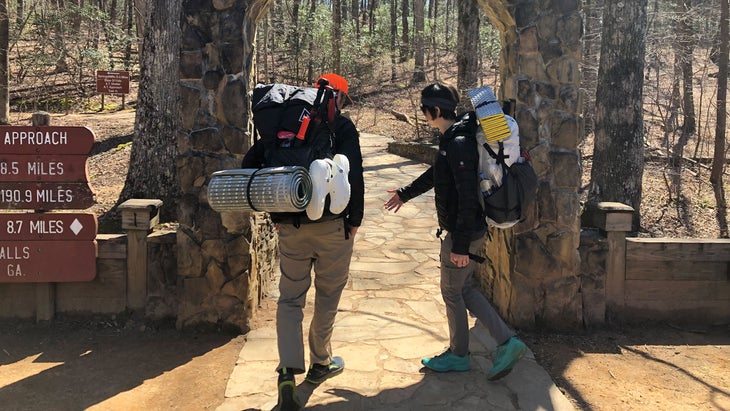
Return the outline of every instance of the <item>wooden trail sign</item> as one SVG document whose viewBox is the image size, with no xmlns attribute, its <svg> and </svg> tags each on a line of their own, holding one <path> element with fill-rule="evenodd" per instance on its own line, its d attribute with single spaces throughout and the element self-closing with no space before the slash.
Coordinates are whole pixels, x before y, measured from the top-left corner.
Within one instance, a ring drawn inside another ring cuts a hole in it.
<svg viewBox="0 0 730 411">
<path fill-rule="evenodd" d="M 97 93 L 106 94 L 129 94 L 130 74 L 128 71 L 104 71 L 100 70 L 96 72 L 96 87 Z"/>
<path fill-rule="evenodd" d="M 0 215 L 0 241 L 22 241 L 43 240 L 48 241 L 65 240 L 90 241 L 96 238 L 98 223 L 96 216 L 92 214 L 64 213 L 5 213 Z"/>
<path fill-rule="evenodd" d="M 72 154 L 87 155 L 91 152 L 95 139 L 93 132 L 85 127 L 69 127 L 45 126 L 41 127 L 27 126 L 0 126 L 0 153 L 7 154 Z"/>
<path fill-rule="evenodd" d="M 1 182 L 0 187 L 0 209 L 13 209 L 42 210 L 46 211 L 64 209 L 87 209 L 95 204 L 94 194 L 87 183 L 29 182 Z"/>
<path fill-rule="evenodd" d="M 34 282 L 38 283 L 92 281 L 96 275 L 96 266 L 97 246 L 96 241 L 0 241 L 0 282 L 21 283 Z M 89 265 L 83 262 L 94 262 Z"/>
<path fill-rule="evenodd" d="M 95 140 L 93 132 L 86 127 L 26 126 L 0 126 L 0 184 L 0 208 L 9 209 L 50 210 L 65 209 L 86 209 L 95 204 L 94 195 L 88 183 L 87 161 Z"/>
<path fill-rule="evenodd" d="M 87 155 L 38 155 L 10 154 L 0 153 L 0 182 L 39 181 L 72 182 L 87 182 L 88 178 Z"/>
<path fill-rule="evenodd" d="M 88 184 L 87 160 L 95 141 L 94 134 L 87 127 L 19 126 L 0 126 L 0 208 L 9 209 L 44 211 L 63 209 L 86 209 L 95 204 L 94 195 Z M 0 214 L 0 282 L 29 282 L 42 283 L 92 281 L 96 275 L 96 242 L 97 220 L 94 214 L 35 213 L 10 213 Z"/>
</svg>

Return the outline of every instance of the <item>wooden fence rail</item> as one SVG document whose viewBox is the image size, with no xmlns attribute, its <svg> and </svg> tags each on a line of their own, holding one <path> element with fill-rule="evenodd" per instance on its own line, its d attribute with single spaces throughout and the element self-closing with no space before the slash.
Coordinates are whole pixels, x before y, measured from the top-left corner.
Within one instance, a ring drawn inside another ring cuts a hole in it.
<svg viewBox="0 0 730 411">
<path fill-rule="evenodd" d="M 624 320 L 661 320 L 681 322 L 698 322 L 709 324 L 730 322 L 730 240 L 726 239 L 629 238 L 625 236 L 631 229 L 631 207 L 615 203 L 600 203 L 592 219 L 593 226 L 605 231 L 608 245 L 606 264 L 606 315 L 608 319 Z"/>
</svg>

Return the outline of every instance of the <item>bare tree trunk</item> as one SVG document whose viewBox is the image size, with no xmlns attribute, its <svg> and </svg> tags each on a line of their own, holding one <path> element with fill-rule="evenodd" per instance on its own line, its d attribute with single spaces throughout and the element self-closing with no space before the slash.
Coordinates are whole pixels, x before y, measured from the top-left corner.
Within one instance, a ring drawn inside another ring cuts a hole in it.
<svg viewBox="0 0 730 411">
<path fill-rule="evenodd" d="M 133 1 L 135 21 L 136 25 L 136 30 L 138 41 L 138 50 L 142 50 L 142 44 L 146 19 L 147 7 L 147 3 L 155 0 L 126 0 L 129 1 Z"/>
<path fill-rule="evenodd" d="M 146 29 L 140 59 L 141 74 L 135 128 L 128 174 L 119 202 L 134 198 L 157 198 L 163 201 L 161 217 L 164 221 L 172 221 L 176 215 L 177 200 L 180 196 L 180 190 L 175 163 L 177 155 L 177 134 L 179 127 L 179 76 L 169 74 L 179 71 L 181 38 L 180 27 L 182 0 L 149 0 L 145 24 Z"/>
<path fill-rule="evenodd" d="M 313 36 L 308 35 L 308 50 L 309 52 L 307 74 L 308 81 L 310 84 L 315 81 L 316 77 L 314 70 L 315 66 L 314 55 L 314 48 L 315 48 Z M 311 26 L 313 23 L 317 5 L 317 0 L 311 0 L 307 20 Z"/>
<path fill-rule="evenodd" d="M 291 7 L 291 19 L 288 25 L 289 30 L 287 32 L 287 42 L 291 49 L 291 54 L 294 66 L 294 78 L 299 79 L 300 72 L 299 67 L 301 51 L 300 48 L 299 23 L 299 12 L 301 0 L 292 0 Z"/>
<path fill-rule="evenodd" d="M 343 0 L 332 0 L 333 12 L 333 70 L 337 73 L 341 73 L 341 63 L 342 33 L 341 2 Z"/>
<path fill-rule="evenodd" d="M 80 30 L 83 18 L 81 9 L 83 8 L 84 4 L 84 0 L 71 0 L 78 8 L 74 12 L 72 23 L 72 33 L 78 33 Z"/>
<path fill-rule="evenodd" d="M 9 27 L 10 23 L 7 4 L 7 0 L 0 0 L 0 124 L 6 125 L 9 124 L 9 40 Z"/>
<path fill-rule="evenodd" d="M 479 7 L 477 3 L 471 0 L 458 0 L 458 18 L 457 57 L 458 72 L 457 81 L 457 86 L 464 100 L 468 100 L 465 90 L 476 87 L 478 83 L 478 69 L 479 23 Z"/>
<path fill-rule="evenodd" d="M 647 22 L 646 8 L 648 0 L 606 0 L 604 9 L 601 48 L 596 99 L 595 142 L 591 179 L 590 203 L 609 201 L 627 204 L 634 208 L 633 231 L 639 230 L 644 156 L 643 114 L 642 109 L 643 95 L 645 43 Z"/>
<path fill-rule="evenodd" d="M 64 37 L 65 35 L 63 22 L 59 21 L 54 28 L 54 47 L 57 54 L 55 73 L 62 73 L 68 71 L 67 54 L 66 46 Z M 56 0 L 57 11 L 60 15 L 65 6 L 64 0 Z"/>
<path fill-rule="evenodd" d="M 110 3 L 108 11 L 109 17 L 109 23 L 113 26 L 117 25 L 117 20 L 118 16 L 117 15 L 118 11 L 117 6 L 117 0 L 111 0 Z"/>
<path fill-rule="evenodd" d="M 347 22 L 348 20 L 348 16 L 349 8 L 347 2 L 347 0 L 342 0 L 341 7 L 340 6 L 341 14 L 341 18 L 343 22 Z"/>
<path fill-rule="evenodd" d="M 376 0 L 369 0 L 368 5 L 369 12 L 368 13 L 368 20 L 369 34 L 374 34 L 376 25 L 376 21 L 375 10 L 377 9 L 378 5 L 378 1 Z"/>
<path fill-rule="evenodd" d="M 129 39 L 127 42 L 125 49 L 124 62 L 124 68 L 127 72 L 131 69 L 132 63 L 132 49 L 133 43 L 131 39 L 133 37 L 134 15 L 134 0 L 126 0 L 125 2 L 126 10 L 125 8 L 126 14 L 125 20 L 126 22 L 126 32 Z M 141 40 L 137 42 L 138 45 Z"/>
<path fill-rule="evenodd" d="M 583 54 L 583 58 L 581 63 L 582 71 L 582 80 L 584 101 L 583 108 L 583 115 L 585 127 L 585 133 L 588 134 L 594 130 L 595 96 L 598 66 L 598 62 L 600 51 L 600 23 L 603 4 L 602 0 L 584 0 L 583 9 L 586 21 L 585 28 Z"/>
<path fill-rule="evenodd" d="M 415 64 L 412 79 L 413 84 L 423 82 L 426 80 L 424 64 L 425 57 L 424 44 L 424 16 L 425 0 L 414 0 L 414 16 L 415 38 Z"/>
<path fill-rule="evenodd" d="M 397 34 L 397 0 L 391 0 L 390 9 L 390 32 L 391 36 L 390 40 L 391 64 L 391 81 L 395 81 L 397 77 L 396 65 L 397 63 L 397 52 L 396 48 L 397 46 L 396 42 Z"/>
<path fill-rule="evenodd" d="M 717 102 L 717 117 L 715 135 L 714 153 L 710 179 L 714 190 L 716 202 L 716 216 L 721 238 L 729 238 L 727 215 L 727 205 L 724 192 L 723 175 L 726 162 L 725 143 L 726 134 L 727 110 L 726 104 L 728 80 L 728 60 L 730 56 L 729 48 L 730 36 L 728 25 L 730 14 L 730 6 L 727 0 L 720 0 L 721 17 L 720 17 L 718 66 L 719 70 L 717 80 L 718 85 Z"/>
<path fill-rule="evenodd" d="M 265 82 L 268 77 L 268 41 L 269 21 L 269 17 L 268 15 L 263 18 L 261 24 L 261 37 L 257 37 L 256 56 L 256 68 L 255 79 L 259 82 Z"/>
<path fill-rule="evenodd" d="M 400 62 L 404 62 L 407 61 L 411 54 L 410 51 L 409 28 L 408 18 L 409 14 L 409 0 L 402 0 L 401 5 L 402 13 L 401 17 L 402 23 L 402 32 L 401 47 Z"/>
<path fill-rule="evenodd" d="M 25 0 L 17 0 L 16 9 L 16 24 L 19 35 L 21 30 L 24 25 L 25 13 Z"/>
<path fill-rule="evenodd" d="M 437 25 L 435 22 L 438 15 L 438 0 L 431 0 L 432 5 L 433 17 L 429 16 L 429 19 L 432 19 L 431 42 L 433 57 L 433 71 L 434 73 L 433 78 L 438 80 L 438 71 L 440 67 L 439 55 L 438 48 L 438 40 L 439 36 L 436 29 Z M 431 13 L 431 10 L 428 12 Z"/>
<path fill-rule="evenodd" d="M 445 27 L 445 34 L 444 36 L 445 40 L 445 44 L 450 44 L 451 37 L 452 33 L 450 24 L 446 24 Z M 451 12 L 453 3 L 453 0 L 446 0 L 446 7 L 445 12 L 446 20 L 449 21 L 449 16 Z"/>
<path fill-rule="evenodd" d="M 683 221 L 687 221 L 689 217 L 687 209 L 687 202 L 682 193 L 682 160 L 685 148 L 691 136 L 696 130 L 696 126 L 693 96 L 693 69 L 694 33 L 692 29 L 691 15 L 690 10 L 692 6 L 691 0 L 676 0 L 677 18 L 674 23 L 676 37 L 674 46 L 675 56 L 675 80 L 673 84 L 668 130 L 676 124 L 678 115 L 677 110 L 681 105 L 683 116 L 683 125 L 679 128 L 680 136 L 671 148 L 671 160 L 670 165 L 672 173 L 670 190 L 678 208 L 678 214 Z M 681 94 L 678 87 L 681 83 Z"/>
<path fill-rule="evenodd" d="M 360 29 L 360 15 L 359 0 L 352 0 L 351 3 L 351 13 L 353 22 L 355 26 L 356 34 L 356 38 L 359 39 L 361 34 Z"/>
</svg>

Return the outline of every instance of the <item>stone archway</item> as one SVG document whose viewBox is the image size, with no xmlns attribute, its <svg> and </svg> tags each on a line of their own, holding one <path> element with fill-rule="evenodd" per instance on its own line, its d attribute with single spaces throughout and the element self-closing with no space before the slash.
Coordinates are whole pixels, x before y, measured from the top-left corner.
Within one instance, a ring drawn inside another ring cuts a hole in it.
<svg viewBox="0 0 730 411">
<path fill-rule="evenodd" d="M 577 147 L 582 128 L 579 92 L 579 68 L 582 25 L 577 0 L 560 0 L 547 3 L 536 0 L 519 1 L 478 0 L 491 22 L 502 33 L 503 47 L 501 61 L 502 90 L 499 97 L 516 99 L 522 141 L 529 150 L 542 181 L 537 213 L 517 230 L 495 233 L 489 245 L 493 263 L 485 268 L 485 287 L 504 316 L 518 327 L 544 324 L 550 327 L 572 326 L 581 322 L 580 282 L 578 272 L 580 159 Z M 261 286 L 271 279 L 275 251 L 274 236 L 267 227 L 241 215 L 220 215 L 209 208 L 205 198 L 207 179 L 214 170 L 239 167 L 241 157 L 252 143 L 248 120 L 249 91 L 252 86 L 255 25 L 268 9 L 272 0 L 211 0 L 183 2 L 182 41 L 180 76 L 182 128 L 179 135 L 180 154 L 178 164 L 180 183 L 184 196 L 179 205 L 178 257 L 179 293 L 178 328 L 215 325 L 247 330 L 249 319 L 258 302 Z"/>
<path fill-rule="evenodd" d="M 178 206 L 178 218 L 180 225 L 177 236 L 179 305 L 177 328 L 221 327 L 248 331 L 248 322 L 260 296 L 260 284 L 272 276 L 275 247 L 274 237 L 268 224 L 258 224 L 248 215 L 229 213 L 220 215 L 207 205 L 206 194 L 207 180 L 212 172 L 223 169 L 239 168 L 241 159 L 252 143 L 249 120 L 249 92 L 252 82 L 254 47 L 256 24 L 268 9 L 271 0 L 211 0 L 207 1 L 186 1 L 183 6 L 180 75 L 182 127 L 178 138 L 180 150 L 177 166 L 183 197 Z"/>
<path fill-rule="evenodd" d="M 503 316 L 515 325 L 525 327 L 539 325 L 551 328 L 575 328 L 583 325 L 582 286 L 579 271 L 580 213 L 579 194 L 581 170 L 578 146 L 583 130 L 579 69 L 583 26 L 578 0 L 565 0 L 549 2 L 525 1 L 479 0 L 492 25 L 500 31 L 503 45 L 500 66 L 502 88 L 499 92 L 501 98 L 516 99 L 515 116 L 520 126 L 521 143 L 529 152 L 534 166 L 541 180 L 538 202 L 534 215 L 511 231 L 493 230 L 492 241 L 488 241 L 488 255 L 493 257 L 492 264 L 486 266 L 484 271 L 485 289 Z"/>
</svg>

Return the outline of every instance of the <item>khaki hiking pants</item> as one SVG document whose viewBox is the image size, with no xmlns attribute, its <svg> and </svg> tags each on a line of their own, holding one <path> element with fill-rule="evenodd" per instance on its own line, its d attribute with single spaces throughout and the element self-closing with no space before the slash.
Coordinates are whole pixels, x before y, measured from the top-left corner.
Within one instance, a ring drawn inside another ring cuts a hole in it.
<svg viewBox="0 0 730 411">
<path fill-rule="evenodd" d="M 276 314 L 277 341 L 280 361 L 277 370 L 285 367 L 290 368 L 296 373 L 304 373 L 305 367 L 303 336 L 303 311 L 306 301 L 306 296 L 312 281 L 312 268 L 314 272 L 315 297 L 313 318 L 310 325 L 309 334 L 310 365 L 316 363 L 325 365 L 330 363 L 332 355 L 330 341 L 338 305 L 343 290 L 347 282 L 354 241 L 352 237 L 345 239 L 344 224 L 342 218 L 323 222 L 303 224 L 298 228 L 290 224 L 280 224 L 279 229 L 280 266 L 281 276 L 279 287 L 280 294 Z"/>
<path fill-rule="evenodd" d="M 460 356 L 466 355 L 469 351 L 469 324 L 467 314 L 468 309 L 489 331 L 498 344 L 502 344 L 515 334 L 501 318 L 478 287 L 474 277 L 479 264 L 471 259 L 467 266 L 462 268 L 457 267 L 449 260 L 453 242 L 451 233 L 447 233 L 441 244 L 440 254 L 441 268 L 441 275 L 440 284 L 442 296 L 445 304 L 450 336 L 450 348 L 453 353 Z M 478 255 L 484 244 L 484 237 L 471 242 L 469 248 L 470 253 Z"/>
</svg>

